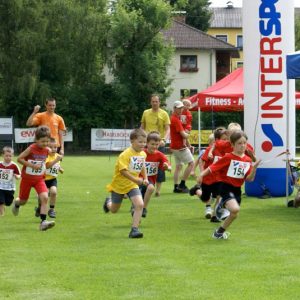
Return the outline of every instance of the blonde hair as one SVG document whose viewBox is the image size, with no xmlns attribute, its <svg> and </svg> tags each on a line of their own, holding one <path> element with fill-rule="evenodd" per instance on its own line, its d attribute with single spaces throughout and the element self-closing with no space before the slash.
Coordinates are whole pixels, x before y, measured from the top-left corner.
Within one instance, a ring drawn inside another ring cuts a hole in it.
<svg viewBox="0 0 300 300">
<path fill-rule="evenodd" d="M 229 124 L 227 128 L 230 132 L 231 131 L 242 130 L 241 125 L 239 123 L 233 122 Z"/>
<path fill-rule="evenodd" d="M 215 138 L 213 133 L 209 135 L 208 139 L 208 143 L 209 145 L 215 141 Z"/>
</svg>

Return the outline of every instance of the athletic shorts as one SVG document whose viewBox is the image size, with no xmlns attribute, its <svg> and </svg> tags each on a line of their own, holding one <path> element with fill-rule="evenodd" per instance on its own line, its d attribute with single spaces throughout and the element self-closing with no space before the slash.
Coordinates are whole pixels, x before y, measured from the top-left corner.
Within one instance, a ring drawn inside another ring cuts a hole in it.
<svg viewBox="0 0 300 300">
<path fill-rule="evenodd" d="M 188 148 L 178 150 L 172 149 L 173 155 L 174 153 L 175 161 L 176 165 L 185 164 L 186 164 L 190 163 L 194 161 L 194 158 L 191 152 Z"/>
<path fill-rule="evenodd" d="M 161 183 L 166 181 L 165 170 L 158 169 L 158 172 L 156 182 Z M 166 152 L 166 147 L 159 147 L 158 150 L 159 151 L 165 154 Z"/>
<path fill-rule="evenodd" d="M 22 202 L 27 202 L 28 199 L 30 194 L 31 188 L 34 188 L 37 194 L 39 195 L 40 193 L 44 192 L 48 193 L 48 189 L 45 183 L 44 179 L 35 180 L 24 178 L 22 178 L 20 183 L 19 192 L 19 197 Z"/>
<path fill-rule="evenodd" d="M 0 190 L 0 205 L 10 206 L 12 204 L 14 197 L 14 192 L 16 191 L 12 190 Z"/>
<path fill-rule="evenodd" d="M 220 196 L 220 182 L 215 182 L 215 183 L 208 185 L 203 183 L 201 184 L 202 192 L 201 199 L 204 203 L 205 202 L 209 201 L 211 197 L 214 198 L 216 198 L 219 194 Z"/>
<path fill-rule="evenodd" d="M 118 204 L 122 203 L 123 197 L 124 199 L 124 194 L 119 194 L 115 192 L 112 191 L 111 194 L 111 199 L 112 203 Z M 139 195 L 142 196 L 141 191 L 140 192 L 139 188 L 135 188 L 131 190 L 127 193 L 127 194 L 129 198 Z"/>
<path fill-rule="evenodd" d="M 46 185 L 49 190 L 52 186 L 58 187 L 57 186 L 57 178 L 52 178 L 54 179 L 46 180 L 45 181 Z"/>
<path fill-rule="evenodd" d="M 241 189 L 240 187 L 236 187 L 226 183 L 221 183 L 220 186 L 220 196 L 222 197 L 221 201 L 221 205 L 224 207 L 225 207 L 225 203 L 229 200 L 234 199 L 238 202 L 239 206 L 241 203 Z"/>
</svg>

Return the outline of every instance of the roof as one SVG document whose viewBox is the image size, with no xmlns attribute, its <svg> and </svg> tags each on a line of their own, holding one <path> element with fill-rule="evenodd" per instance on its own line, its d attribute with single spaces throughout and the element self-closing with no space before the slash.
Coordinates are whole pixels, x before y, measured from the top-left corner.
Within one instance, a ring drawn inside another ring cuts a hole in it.
<svg viewBox="0 0 300 300">
<path fill-rule="evenodd" d="M 212 7 L 214 8 L 210 8 L 210 9 L 212 13 L 210 21 L 210 28 L 242 28 L 242 8 L 240 7 L 236 8 L 234 7 L 230 8 L 224 7 Z"/>
<path fill-rule="evenodd" d="M 181 49 L 209 49 L 228 50 L 232 50 L 234 51 L 238 49 L 234 46 L 221 40 L 214 37 L 204 32 L 174 19 L 170 28 L 162 31 L 163 34 L 166 39 L 173 41 L 175 47 Z"/>
<path fill-rule="evenodd" d="M 242 8 L 240 7 L 211 7 L 210 10 L 211 11 L 210 28 L 242 28 Z M 300 8 L 295 7 L 295 17 L 300 17 Z"/>
</svg>

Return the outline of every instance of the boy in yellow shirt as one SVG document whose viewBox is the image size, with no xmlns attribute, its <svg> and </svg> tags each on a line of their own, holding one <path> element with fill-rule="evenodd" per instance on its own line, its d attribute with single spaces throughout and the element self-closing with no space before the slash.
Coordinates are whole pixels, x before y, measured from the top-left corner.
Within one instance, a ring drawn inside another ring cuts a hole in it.
<svg viewBox="0 0 300 300">
<path fill-rule="evenodd" d="M 145 162 L 146 154 L 143 150 L 146 145 L 146 133 L 141 129 L 134 129 L 130 135 L 131 146 L 123 151 L 119 156 L 116 162 L 114 175 L 111 183 L 107 186 L 107 190 L 111 193 L 111 197 L 107 197 L 103 205 L 103 209 L 105 213 L 111 212 L 116 213 L 119 209 L 122 203 L 123 198 L 126 193 L 131 200 L 135 209 L 134 210 L 132 226 L 131 230 L 129 234 L 129 238 L 143 238 L 143 233 L 139 231 L 138 227 L 141 219 L 143 208 L 143 200 L 139 186 L 142 185 L 148 185 L 148 181 L 145 166 Z M 139 177 L 141 173 L 142 177 Z"/>
</svg>

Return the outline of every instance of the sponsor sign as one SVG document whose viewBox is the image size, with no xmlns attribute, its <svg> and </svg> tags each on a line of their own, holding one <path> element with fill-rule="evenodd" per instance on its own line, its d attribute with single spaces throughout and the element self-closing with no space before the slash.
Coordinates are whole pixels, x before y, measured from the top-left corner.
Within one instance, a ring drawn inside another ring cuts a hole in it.
<svg viewBox="0 0 300 300">
<path fill-rule="evenodd" d="M 11 118 L 0 118 L 0 135 L 12 135 L 13 133 L 13 119 Z"/>
</svg>

